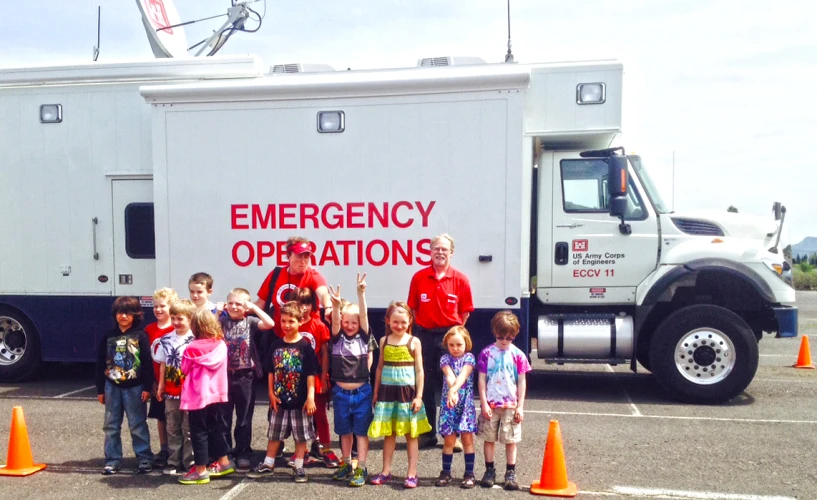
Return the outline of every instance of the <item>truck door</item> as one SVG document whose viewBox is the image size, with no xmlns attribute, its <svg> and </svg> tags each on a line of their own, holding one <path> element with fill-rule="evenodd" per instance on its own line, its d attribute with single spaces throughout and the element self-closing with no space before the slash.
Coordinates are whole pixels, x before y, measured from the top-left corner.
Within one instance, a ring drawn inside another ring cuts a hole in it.
<svg viewBox="0 0 817 500">
<path fill-rule="evenodd" d="M 631 175 L 628 188 L 628 209 L 625 218 L 631 229 L 631 234 L 623 234 L 619 228 L 620 220 L 609 215 L 608 170 L 607 164 L 601 158 L 579 158 L 576 154 L 548 153 L 552 158 L 552 222 L 551 287 L 548 292 L 549 303 L 634 303 L 636 287 L 657 265 L 658 247 L 657 218 L 647 200 L 641 196 L 636 176 Z"/>
<path fill-rule="evenodd" d="M 151 180 L 125 180 L 113 179 L 112 184 L 112 196 L 114 241 L 114 292 L 116 296 L 128 295 L 135 296 L 152 296 L 155 289 L 155 254 L 153 193 Z"/>
</svg>

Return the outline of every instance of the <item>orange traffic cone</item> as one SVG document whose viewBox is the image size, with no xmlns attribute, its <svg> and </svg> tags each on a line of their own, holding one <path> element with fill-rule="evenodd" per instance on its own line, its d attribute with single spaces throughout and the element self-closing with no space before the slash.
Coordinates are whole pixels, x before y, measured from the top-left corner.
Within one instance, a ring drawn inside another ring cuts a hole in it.
<svg viewBox="0 0 817 500">
<path fill-rule="evenodd" d="M 559 422 L 555 420 L 550 420 L 549 429 L 541 473 L 540 480 L 532 483 L 530 489 L 531 494 L 565 497 L 576 497 L 578 489 L 575 483 L 568 481 Z"/>
<path fill-rule="evenodd" d="M 808 336 L 804 335 L 802 338 L 798 357 L 797 362 L 793 367 L 797 368 L 808 369 L 815 369 L 815 366 L 812 364 L 810 352 Z"/>
<path fill-rule="evenodd" d="M 34 464 L 22 407 L 16 406 L 13 411 L 6 466 L 0 466 L 0 475 L 11 476 L 27 476 L 45 468 L 47 464 Z"/>
</svg>

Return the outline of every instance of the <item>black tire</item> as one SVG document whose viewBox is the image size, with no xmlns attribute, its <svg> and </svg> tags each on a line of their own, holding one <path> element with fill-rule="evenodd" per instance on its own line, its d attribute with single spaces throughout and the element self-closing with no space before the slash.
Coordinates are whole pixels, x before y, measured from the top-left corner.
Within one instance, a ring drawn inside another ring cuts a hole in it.
<svg viewBox="0 0 817 500">
<path fill-rule="evenodd" d="M 652 336 L 649 352 L 652 371 L 659 383 L 670 396 L 685 402 L 701 404 L 713 404 L 726 402 L 740 394 L 751 382 L 757 370 L 759 355 L 757 341 L 752 330 L 741 317 L 727 309 L 711 305 L 693 305 L 675 311 L 660 324 Z"/>
<path fill-rule="evenodd" d="M 25 315 L 13 309 L 0 307 L 0 380 L 12 382 L 24 380 L 30 378 L 41 364 L 41 356 L 39 335 L 34 326 Z"/>
<path fill-rule="evenodd" d="M 650 356 L 649 341 L 648 339 L 639 339 L 639 343 L 636 352 L 636 358 L 637 362 L 641 364 L 646 370 L 652 371 L 651 368 Z"/>
</svg>

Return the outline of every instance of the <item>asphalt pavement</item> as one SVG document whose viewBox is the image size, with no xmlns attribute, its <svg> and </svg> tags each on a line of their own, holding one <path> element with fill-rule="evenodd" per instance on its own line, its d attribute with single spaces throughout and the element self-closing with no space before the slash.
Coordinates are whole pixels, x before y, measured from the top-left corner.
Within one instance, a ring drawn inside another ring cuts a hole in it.
<svg viewBox="0 0 817 500">
<path fill-rule="evenodd" d="M 441 448 L 420 451 L 420 488 L 405 492 L 401 486 L 406 470 L 405 446 L 400 444 L 395 456 L 394 484 L 353 489 L 331 481 L 332 470 L 315 467 L 308 469 L 310 481 L 305 485 L 293 483 L 286 466 L 279 468 L 273 478 L 257 482 L 238 474 L 200 486 L 183 486 L 157 471 L 146 475 L 137 475 L 126 424 L 122 426 L 126 468 L 114 476 L 101 476 L 103 407 L 96 401 L 92 366 L 72 364 L 46 364 L 36 379 L 22 384 L 0 384 L 0 461 L 4 461 L 13 406 L 23 406 L 35 461 L 49 464 L 46 470 L 24 478 L 0 477 L 0 498 L 186 498 L 209 499 L 287 497 L 337 498 L 353 496 L 362 500 L 389 497 L 418 498 L 431 494 L 443 498 L 512 498 L 530 494 L 523 489 L 539 478 L 549 420 L 560 421 L 569 478 L 579 486 L 579 498 L 684 498 L 740 500 L 817 499 L 817 370 L 793 369 L 801 340 L 765 338 L 760 344 L 760 365 L 754 381 L 743 394 L 728 404 L 709 406 L 686 405 L 668 399 L 648 372 L 631 373 L 628 366 L 588 365 L 549 366 L 536 359 L 531 376 L 517 470 L 522 492 L 477 489 L 437 488 L 432 485 L 440 469 Z M 801 334 L 811 335 L 813 348 L 817 349 L 817 292 L 797 293 Z M 255 411 L 253 444 L 260 460 L 265 444 L 265 388 L 258 386 L 259 401 Z M 379 472 L 382 442 L 374 441 L 369 463 L 371 473 Z M 454 459 L 454 476 L 461 477 L 464 466 L 460 453 Z M 477 440 L 477 476 L 482 475 L 481 441 Z M 504 453 L 498 448 L 496 461 L 500 475 L 504 472 Z M 154 447 L 158 448 L 154 422 L 150 422 Z"/>
</svg>

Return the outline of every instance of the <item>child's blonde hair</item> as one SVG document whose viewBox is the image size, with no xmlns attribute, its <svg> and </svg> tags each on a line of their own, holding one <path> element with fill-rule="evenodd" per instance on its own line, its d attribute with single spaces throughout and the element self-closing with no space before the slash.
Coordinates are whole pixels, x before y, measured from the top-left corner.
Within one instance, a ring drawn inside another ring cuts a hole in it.
<svg viewBox="0 0 817 500">
<path fill-rule="evenodd" d="M 251 296 L 250 292 L 246 289 L 242 288 L 238 287 L 240 288 L 235 288 L 231 289 L 227 296 L 228 301 L 230 296 L 245 296 L 248 300 Z"/>
<path fill-rule="evenodd" d="M 340 311 L 341 316 L 346 315 L 360 315 L 360 310 L 359 305 L 354 303 L 348 303 L 342 307 Z"/>
<path fill-rule="evenodd" d="M 461 335 L 465 343 L 465 352 L 470 352 L 472 349 L 472 341 L 469 332 L 464 326 L 458 325 L 449 329 L 444 336 L 442 341 L 442 345 L 446 347 L 450 338 L 455 335 Z"/>
<path fill-rule="evenodd" d="M 385 317 L 385 321 L 386 325 L 385 327 L 386 335 L 390 335 L 392 333 L 390 329 L 389 322 L 391 316 L 396 310 L 401 309 L 408 315 L 409 320 L 409 324 L 407 332 L 410 336 L 412 334 L 413 314 L 409 306 L 405 302 L 399 301 L 392 301 L 389 305 L 386 312 Z"/>
<path fill-rule="evenodd" d="M 188 299 L 180 299 L 176 301 L 171 303 L 169 311 L 171 315 L 180 315 L 185 316 L 191 320 L 197 308 L 194 303 Z"/>
<path fill-rule="evenodd" d="M 520 329 L 520 324 L 518 318 L 509 310 L 496 312 L 491 321 L 491 329 L 494 336 L 510 336 L 515 339 Z"/>
<path fill-rule="evenodd" d="M 223 333 L 219 323 L 214 314 L 208 310 L 199 310 L 201 311 L 196 311 L 191 320 L 191 329 L 197 339 L 223 339 Z"/>
<path fill-rule="evenodd" d="M 173 289 L 168 287 L 164 287 L 156 290 L 153 295 L 153 299 L 155 300 L 159 299 L 166 300 L 169 305 L 179 300 L 179 295 Z"/>
</svg>

